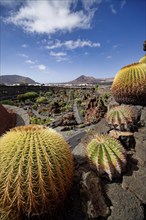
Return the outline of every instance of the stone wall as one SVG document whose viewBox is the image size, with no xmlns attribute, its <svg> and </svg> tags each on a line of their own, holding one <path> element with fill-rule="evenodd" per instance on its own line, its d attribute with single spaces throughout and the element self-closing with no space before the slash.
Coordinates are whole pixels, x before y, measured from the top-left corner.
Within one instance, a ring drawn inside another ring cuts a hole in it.
<svg viewBox="0 0 146 220">
<path fill-rule="evenodd" d="M 75 87 L 67 87 L 51 86 L 45 86 L 39 85 L 41 86 L 35 86 L 31 85 L 31 86 L 26 85 L 14 86 L 10 86 L 0 85 L 0 100 L 9 99 L 17 97 L 17 95 L 22 94 L 28 92 L 34 91 L 35 92 L 42 92 L 40 91 L 44 92 L 53 91 L 53 93 L 57 93 L 61 90 L 66 90 L 75 89 L 73 90 L 80 89 L 78 90 L 82 89 L 89 90 L 93 88 L 83 87 L 85 88 L 81 87 L 83 88 Z"/>
</svg>

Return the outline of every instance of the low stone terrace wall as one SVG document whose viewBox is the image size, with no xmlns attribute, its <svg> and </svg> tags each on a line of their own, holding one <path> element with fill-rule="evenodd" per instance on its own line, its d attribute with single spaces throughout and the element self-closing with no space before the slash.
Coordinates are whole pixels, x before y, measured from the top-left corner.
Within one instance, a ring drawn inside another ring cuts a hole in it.
<svg viewBox="0 0 146 220">
<path fill-rule="evenodd" d="M 42 92 L 40 91 L 45 92 L 52 91 L 56 93 L 57 92 L 58 92 L 63 89 L 65 90 L 72 89 L 82 89 L 89 90 L 93 88 L 85 87 L 68 87 L 52 86 L 45 86 L 39 85 L 41 86 L 35 86 L 31 85 L 31 86 L 26 85 L 14 86 L 10 86 L 0 85 L 0 100 L 15 98 L 17 95 L 32 91 L 37 92 Z"/>
</svg>

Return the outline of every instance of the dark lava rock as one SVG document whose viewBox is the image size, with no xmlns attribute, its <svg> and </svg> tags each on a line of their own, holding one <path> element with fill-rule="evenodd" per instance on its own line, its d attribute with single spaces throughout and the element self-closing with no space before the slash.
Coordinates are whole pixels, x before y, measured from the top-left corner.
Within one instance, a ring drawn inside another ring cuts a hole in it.
<svg viewBox="0 0 146 220">
<path fill-rule="evenodd" d="M 74 156 L 75 154 L 75 156 L 79 155 L 83 157 L 85 157 L 85 146 L 81 143 L 79 144 L 74 148 L 72 152 Z"/>
<path fill-rule="evenodd" d="M 61 131 L 68 131 L 74 129 L 74 127 L 72 126 L 66 126 L 62 128 Z"/>
<path fill-rule="evenodd" d="M 140 120 L 141 126 L 145 126 L 146 128 L 146 108 L 145 106 L 142 110 Z"/>
<path fill-rule="evenodd" d="M 107 194 L 112 204 L 111 211 L 111 216 L 109 216 L 108 220 L 144 220 L 144 212 L 140 202 L 132 192 L 123 189 L 120 184 L 112 183 L 114 184 L 109 184 L 107 188 Z"/>
<path fill-rule="evenodd" d="M 138 158 L 139 162 L 141 165 L 146 167 L 146 127 L 145 127 L 138 130 L 140 131 L 134 134 L 134 135 L 136 143 L 135 149 L 136 153 L 136 157 Z"/>
<path fill-rule="evenodd" d="M 92 171 L 84 172 L 83 171 L 82 176 L 80 182 L 80 195 L 82 203 L 83 211 L 84 212 L 87 219 L 98 219 L 98 217 L 105 217 L 109 216 L 110 212 L 109 207 L 107 206 L 103 192 L 103 188 L 102 187 L 100 178 L 91 170 Z"/>
<path fill-rule="evenodd" d="M 142 110 L 143 107 L 139 105 L 135 106 L 131 105 L 129 105 L 133 110 L 135 114 L 135 122 L 137 123 L 138 122 L 139 123 L 140 122 L 140 118 Z"/>
<path fill-rule="evenodd" d="M 144 204 L 146 204 L 146 168 L 144 167 L 139 167 L 139 170 L 135 171 L 134 170 L 132 176 L 127 176 L 126 174 L 123 178 L 122 186 L 124 189 L 128 189 L 129 191 L 134 193 L 140 200 Z"/>
<path fill-rule="evenodd" d="M 94 129 L 96 133 L 104 134 L 108 133 L 109 129 L 110 131 L 108 124 L 105 119 L 106 118 L 102 118 L 98 123 L 98 125 L 97 123 L 94 127 Z"/>
<path fill-rule="evenodd" d="M 135 146 L 135 140 L 132 134 L 130 137 L 130 135 L 128 136 L 120 136 L 119 139 L 122 144 L 123 145 L 125 149 L 134 148 Z"/>
<path fill-rule="evenodd" d="M 80 143 L 81 139 L 85 136 L 86 132 L 85 131 L 81 131 L 81 132 L 74 135 L 66 141 L 68 141 L 68 142 L 71 147 L 71 149 L 74 149 L 75 147 L 76 146 Z"/>
<path fill-rule="evenodd" d="M 63 120 L 64 119 L 60 118 L 59 119 L 53 122 L 50 126 L 50 127 L 55 128 L 62 125 Z"/>
<path fill-rule="evenodd" d="M 141 127 L 143 128 L 139 128 L 137 133 L 136 131 L 134 134 L 135 139 L 138 139 L 143 140 L 141 139 L 146 140 L 146 127 Z"/>
<path fill-rule="evenodd" d="M 74 183 L 72 188 L 69 194 L 65 204 L 63 208 L 58 212 L 56 214 L 53 219 L 49 219 L 52 220 L 85 220 L 85 218 L 84 214 L 82 210 L 82 206 L 81 204 L 79 188 L 77 184 L 75 183 Z"/>
<path fill-rule="evenodd" d="M 113 98 L 112 94 L 108 100 L 108 111 L 112 108 L 120 105 L 119 104 L 119 103 L 115 101 L 114 96 Z"/>
<path fill-rule="evenodd" d="M 16 123 L 16 114 L 14 112 L 7 109 L 2 105 L 0 103 L 0 135 L 1 135 L 7 131 L 11 128 L 15 127 Z"/>
</svg>

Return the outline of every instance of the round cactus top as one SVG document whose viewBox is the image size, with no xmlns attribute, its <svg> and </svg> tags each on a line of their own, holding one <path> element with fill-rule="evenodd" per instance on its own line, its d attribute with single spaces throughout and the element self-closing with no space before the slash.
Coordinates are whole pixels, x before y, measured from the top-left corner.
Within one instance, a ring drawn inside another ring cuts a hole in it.
<svg viewBox="0 0 146 220">
<path fill-rule="evenodd" d="M 114 82 L 120 79 L 120 80 L 124 80 L 126 82 L 124 77 L 123 79 L 123 76 L 127 76 L 129 80 L 129 77 L 128 76 L 135 74 L 141 73 L 145 74 L 143 75 L 146 76 L 146 63 L 135 63 L 125 66 L 122 68 L 120 70 L 116 75 L 114 79 Z"/>
<path fill-rule="evenodd" d="M 34 124 L 30 124 L 28 125 L 15 127 L 11 129 L 11 131 L 20 132 L 33 132 L 37 131 L 40 132 L 42 130 L 47 130 L 48 128 L 46 126 Z M 51 130 L 53 130 L 52 128 Z"/>
<path fill-rule="evenodd" d="M 146 55 L 145 55 L 138 61 L 141 63 L 146 63 Z"/>
<path fill-rule="evenodd" d="M 60 133 L 56 132 L 54 129 L 45 127 L 46 126 L 33 124 L 31 125 L 19 126 L 11 129 L 5 134 L 1 137 L 1 143 L 3 143 L 0 147 L 1 149 L 5 148 L 5 146 L 6 144 L 9 149 L 14 141 L 15 143 L 15 147 L 17 147 L 17 145 L 16 143 L 20 143 L 19 144 L 18 146 L 22 146 L 24 147 L 31 144 L 35 146 L 37 148 L 39 147 L 38 142 L 42 144 L 51 148 L 58 148 L 58 144 L 61 148 L 68 148 L 69 150 L 69 146 L 68 144 Z"/>
<path fill-rule="evenodd" d="M 138 68 L 143 68 L 144 67 L 145 69 L 145 66 L 143 66 L 143 63 L 136 62 L 138 63 L 133 63 L 125 66 L 121 68 L 121 70 L 119 72 L 124 69 L 130 70 L 134 70 L 135 69 L 136 70 Z"/>
</svg>

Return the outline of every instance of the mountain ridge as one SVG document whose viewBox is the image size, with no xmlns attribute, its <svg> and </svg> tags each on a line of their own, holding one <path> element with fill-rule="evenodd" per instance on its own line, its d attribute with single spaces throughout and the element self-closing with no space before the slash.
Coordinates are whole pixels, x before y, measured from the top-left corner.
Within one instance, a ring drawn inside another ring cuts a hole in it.
<svg viewBox="0 0 146 220">
<path fill-rule="evenodd" d="M 74 80 L 73 80 L 65 83 L 72 84 L 93 84 L 100 83 L 98 84 L 106 83 L 110 83 L 108 84 L 112 83 L 113 79 L 112 77 L 110 78 L 97 78 L 90 76 L 80 75 L 82 76 L 80 76 Z"/>
<path fill-rule="evenodd" d="M 28 77 L 17 75 L 1 75 L 0 78 L 0 84 L 37 84 L 37 82 L 36 82 L 30 78 Z"/>
<path fill-rule="evenodd" d="M 59 83 L 59 84 L 72 84 L 76 85 L 83 84 L 111 84 L 113 82 L 113 78 L 112 77 L 110 78 L 96 78 L 92 76 L 88 76 L 82 75 L 73 80 L 67 82 L 61 83 Z M 36 82 L 30 78 L 28 77 L 17 75 L 1 75 L 0 78 L 0 84 L 4 84 L 8 85 L 15 84 L 38 84 L 40 83 Z M 53 84 L 58 84 L 58 83 L 52 83 Z"/>
</svg>

